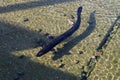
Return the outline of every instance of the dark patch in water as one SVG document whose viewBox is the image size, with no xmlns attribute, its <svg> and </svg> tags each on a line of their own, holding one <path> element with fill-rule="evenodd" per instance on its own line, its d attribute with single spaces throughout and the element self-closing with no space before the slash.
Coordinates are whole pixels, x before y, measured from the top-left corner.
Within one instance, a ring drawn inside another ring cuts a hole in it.
<svg viewBox="0 0 120 80">
<path fill-rule="evenodd" d="M 119 17 L 118 17 L 113 24 L 109 29 L 107 32 L 107 33 L 101 42 L 96 50 L 99 52 L 99 50 L 100 52 L 102 48 L 107 46 L 107 42 L 109 38 L 112 38 L 110 37 L 112 32 L 114 29 L 115 24 L 116 24 L 119 19 Z"/>
</svg>

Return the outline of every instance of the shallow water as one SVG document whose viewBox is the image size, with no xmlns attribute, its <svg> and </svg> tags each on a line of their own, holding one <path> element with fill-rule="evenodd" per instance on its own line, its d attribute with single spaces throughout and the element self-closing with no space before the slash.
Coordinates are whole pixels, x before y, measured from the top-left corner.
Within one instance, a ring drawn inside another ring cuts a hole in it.
<svg viewBox="0 0 120 80">
<path fill-rule="evenodd" d="M 95 56 L 97 51 L 96 50 L 99 45 L 107 33 L 109 29 L 114 23 L 118 16 L 120 16 L 120 9 L 119 0 L 89 0 L 91 1 L 83 0 L 40 0 L 1 0 L 0 3 L 0 80 L 81 80 L 81 76 L 83 79 L 83 71 L 89 71 L 89 65 L 88 64 L 91 58 Z M 103 53 L 98 60 L 98 61 L 90 74 L 87 79 L 90 80 L 119 80 L 120 70 L 120 45 L 119 47 L 120 41 L 120 28 L 117 28 L 117 26 L 120 26 L 120 21 L 119 19 L 114 27 L 113 34 L 110 34 L 111 39 L 108 40 L 106 48 L 103 48 L 102 51 Z M 82 14 L 81 25 L 79 29 L 70 37 L 58 45 L 54 48 L 56 52 L 51 51 L 41 57 L 37 57 L 35 56 L 38 51 L 41 50 L 44 44 L 48 44 L 51 40 L 46 34 L 56 37 L 68 30 L 70 28 L 71 28 L 77 17 L 76 11 L 79 6 L 83 6 L 83 10 Z M 96 10 L 96 12 L 94 15 L 94 21 L 91 13 Z M 96 24 L 90 24 L 91 21 L 96 22 Z"/>
</svg>

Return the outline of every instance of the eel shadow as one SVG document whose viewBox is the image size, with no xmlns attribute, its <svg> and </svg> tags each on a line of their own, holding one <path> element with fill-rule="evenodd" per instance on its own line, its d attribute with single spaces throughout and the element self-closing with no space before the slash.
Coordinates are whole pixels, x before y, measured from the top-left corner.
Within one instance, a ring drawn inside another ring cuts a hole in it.
<svg viewBox="0 0 120 80">
<path fill-rule="evenodd" d="M 4 13 L 14 11 L 25 10 L 26 9 L 33 8 L 41 6 L 45 6 L 50 5 L 58 4 L 66 2 L 70 2 L 74 0 L 43 0 L 41 1 L 34 1 L 23 3 L 16 4 L 10 5 L 8 5 L 4 7 L 0 7 L 0 13 Z"/>
<path fill-rule="evenodd" d="M 60 58 L 66 54 L 70 54 L 69 51 L 70 50 L 77 44 L 84 39 L 90 35 L 95 28 L 96 24 L 95 12 L 97 11 L 93 11 L 90 15 L 89 20 L 88 21 L 89 25 L 84 32 L 70 41 L 64 45 L 64 47 L 60 49 L 58 49 L 58 51 L 53 58 L 53 60 L 58 60 L 56 59 Z"/>
</svg>

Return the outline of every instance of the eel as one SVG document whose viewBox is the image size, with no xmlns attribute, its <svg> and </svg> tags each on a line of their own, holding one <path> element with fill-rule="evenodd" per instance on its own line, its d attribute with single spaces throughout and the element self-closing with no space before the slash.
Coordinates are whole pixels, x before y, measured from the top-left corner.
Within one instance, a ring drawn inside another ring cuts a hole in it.
<svg viewBox="0 0 120 80">
<path fill-rule="evenodd" d="M 73 34 L 79 27 L 81 22 L 81 18 L 82 6 L 80 6 L 77 11 L 77 18 L 76 23 L 72 26 L 74 27 L 72 27 L 68 30 L 59 36 L 54 39 L 49 43 L 42 48 L 37 54 L 36 56 L 39 57 L 45 54 L 51 50 L 51 49 L 64 40 Z"/>
</svg>

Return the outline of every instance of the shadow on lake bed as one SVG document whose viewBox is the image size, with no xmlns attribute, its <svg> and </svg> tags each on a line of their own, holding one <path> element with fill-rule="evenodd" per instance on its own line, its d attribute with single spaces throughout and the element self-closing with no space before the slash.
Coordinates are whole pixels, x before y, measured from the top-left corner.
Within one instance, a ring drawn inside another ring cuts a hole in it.
<svg viewBox="0 0 120 80">
<path fill-rule="evenodd" d="M 17 25 L 13 25 L 9 23 L 4 22 L 0 22 L 0 46 L 1 44 L 0 48 L 0 52 L 9 52 L 18 51 L 26 49 L 34 48 L 37 43 L 36 43 L 38 38 L 42 38 L 45 36 L 43 36 L 36 31 L 37 32 L 33 31 L 32 31 L 26 28 L 21 27 L 23 26 Z"/>
<path fill-rule="evenodd" d="M 77 36 L 73 39 L 65 44 L 64 43 L 64 47 L 60 49 L 58 49 L 58 51 L 53 58 L 53 60 L 57 60 L 57 59 L 62 57 L 63 56 L 67 54 L 67 55 L 71 53 L 68 52 L 77 44 L 84 39 L 90 35 L 95 28 L 96 27 L 96 23 L 95 12 L 97 11 L 94 11 L 90 14 L 89 19 L 88 21 L 89 25 L 83 33 Z"/>
<path fill-rule="evenodd" d="M 54 69 L 50 67 L 47 67 L 43 64 L 39 64 L 41 63 L 34 62 L 28 58 L 26 57 L 24 57 L 21 59 L 18 57 L 11 54 L 5 53 L 0 53 L 0 79 L 3 80 L 76 80 L 77 77 L 72 74 L 61 71 L 57 69 Z"/>
<path fill-rule="evenodd" d="M 3 80 L 62 80 L 76 80 L 77 77 L 72 74 L 64 72 L 56 68 L 55 69 L 51 67 L 48 66 L 48 67 L 43 64 L 32 61 L 31 59 L 26 56 L 21 57 L 13 55 L 12 52 L 17 51 L 19 51 L 27 49 L 31 49 L 35 47 L 36 45 L 36 39 L 39 37 L 45 37 L 43 36 L 37 32 L 29 30 L 21 26 L 15 25 L 17 26 L 8 23 L 2 22 L 0 22 L 0 79 Z"/>
<path fill-rule="evenodd" d="M 4 13 L 9 12 L 23 10 L 32 8 L 36 8 L 37 7 L 51 5 L 58 4 L 66 2 L 70 2 L 74 0 L 44 0 L 42 1 L 34 1 L 23 3 L 16 4 L 4 6 L 5 7 L 0 7 L 0 13 Z"/>
</svg>

